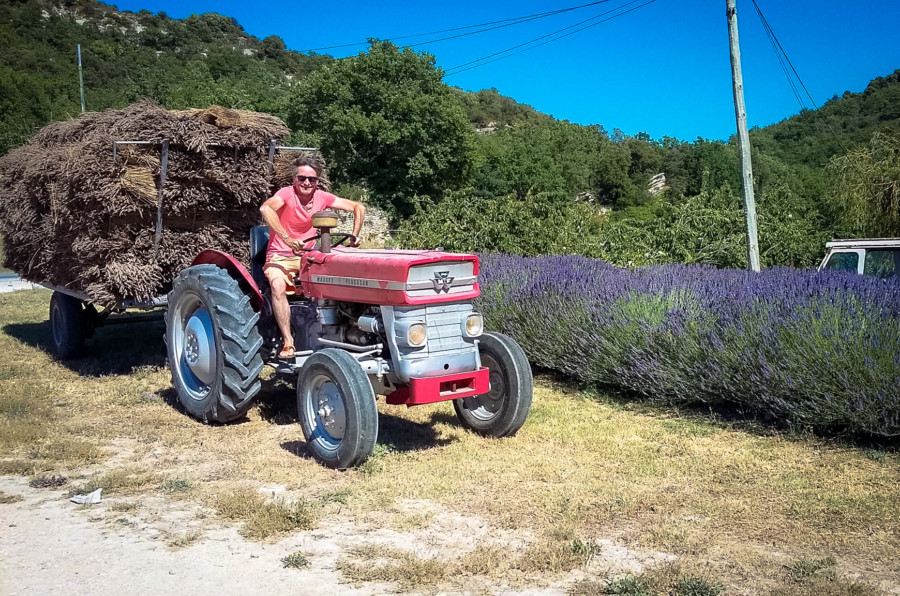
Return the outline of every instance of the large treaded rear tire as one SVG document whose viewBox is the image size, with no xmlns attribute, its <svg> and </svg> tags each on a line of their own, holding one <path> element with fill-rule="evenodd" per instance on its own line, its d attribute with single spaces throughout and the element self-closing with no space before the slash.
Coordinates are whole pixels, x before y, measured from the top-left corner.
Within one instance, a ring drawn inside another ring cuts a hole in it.
<svg viewBox="0 0 900 596">
<path fill-rule="evenodd" d="M 81 356 L 84 350 L 86 337 L 90 336 L 88 332 L 89 320 L 88 315 L 84 308 L 82 301 L 74 297 L 54 290 L 51 297 L 50 306 L 51 346 L 52 352 L 57 359 L 64 360 Z"/>
<path fill-rule="evenodd" d="M 533 379 L 530 366 L 524 353 L 518 344 L 511 337 L 498 333 L 485 333 L 479 340 L 479 351 L 482 364 L 490 370 L 490 391 L 485 394 L 469 398 L 456 399 L 452 402 L 458 418 L 465 427 L 486 436 L 503 437 L 514 435 L 525 422 L 531 405 L 533 392 Z"/>
<path fill-rule="evenodd" d="M 373 453 L 378 433 L 378 414 L 375 396 L 371 383 L 357 360 L 342 350 L 328 348 L 319 351 L 308 358 L 301 369 L 297 383 L 298 415 L 307 444 L 315 459 L 330 468 L 345 469 L 361 464 Z"/>
<path fill-rule="evenodd" d="M 213 265 L 197 265 L 184 270 L 176 277 L 168 297 L 168 308 L 165 316 L 167 355 L 175 389 L 182 404 L 189 413 L 205 423 L 213 422 L 226 423 L 242 417 L 252 405 L 252 399 L 260 390 L 259 376 L 263 363 L 259 350 L 263 342 L 257 328 L 259 316 L 250 305 L 249 298 L 225 270 Z"/>
</svg>

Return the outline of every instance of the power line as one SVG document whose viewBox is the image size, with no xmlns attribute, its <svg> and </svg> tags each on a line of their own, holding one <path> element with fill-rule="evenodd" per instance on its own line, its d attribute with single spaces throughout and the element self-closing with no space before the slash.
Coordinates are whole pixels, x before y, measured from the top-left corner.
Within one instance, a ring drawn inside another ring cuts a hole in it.
<svg viewBox="0 0 900 596">
<path fill-rule="evenodd" d="M 507 24 L 482 30 L 435 40 L 428 41 L 413 45 L 423 45 L 479 33 L 508 26 L 515 25 L 579 9 L 604 3 L 611 0 L 597 0 L 587 4 L 561 9 L 484 23 L 410 35 L 386 38 L 387 42 L 439 34 L 494 25 Z M 360 42 L 300 50 L 300 53 L 365 45 L 370 42 Z"/>
<path fill-rule="evenodd" d="M 776 55 L 782 63 L 782 67 L 789 82 L 801 106 L 801 110 L 805 108 L 802 98 L 784 64 L 781 60 L 782 55 L 812 104 L 817 111 L 819 109 L 777 38 L 758 5 L 756 0 L 752 0 L 764 28 L 770 37 L 770 41 L 774 40 L 773 49 L 775 49 Z M 822 134 L 828 134 L 832 136 L 840 147 L 847 151 L 848 145 L 845 138 L 828 123 L 817 118 L 816 126 Z"/>
<path fill-rule="evenodd" d="M 763 24 L 763 28 L 778 60 L 781 66 L 782 70 L 801 109 L 805 109 L 806 105 L 803 101 L 802 97 L 799 92 L 793 78 L 790 73 L 782 55 L 779 51 L 776 41 L 771 30 L 767 25 L 757 5 L 756 9 L 758 15 Z"/>
<path fill-rule="evenodd" d="M 778 49 L 776 53 L 780 52 L 784 57 L 794 74 L 813 106 L 818 110 L 818 107 L 790 60 L 779 41 L 773 30 L 772 30 L 757 4 L 756 0 L 751 0 L 767 32 L 771 34 L 771 37 L 777 45 Z"/>
<path fill-rule="evenodd" d="M 467 36 L 472 35 L 523 23 L 568 11 L 573 9 L 568 9 L 555 11 L 531 18 L 523 18 L 523 20 L 476 31 L 437 39 L 410 45 L 409 47 L 416 47 Z M 578 8 L 608 2 L 611 0 L 600 0 L 589 5 L 584 5 Z"/>
<path fill-rule="evenodd" d="M 472 61 L 449 68 L 445 73 L 445 77 L 454 75 L 498 61 L 561 39 L 619 17 L 655 2 L 657 0 L 650 0 L 640 5 L 570 32 L 542 42 L 531 47 L 523 48 L 538 41 L 594 20 L 630 5 L 641 0 L 632 0 L 625 4 L 575 24 L 506 49 Z M 519 48 L 524 49 L 508 54 L 506 53 Z M 488 59 L 499 56 L 493 60 Z"/>
</svg>

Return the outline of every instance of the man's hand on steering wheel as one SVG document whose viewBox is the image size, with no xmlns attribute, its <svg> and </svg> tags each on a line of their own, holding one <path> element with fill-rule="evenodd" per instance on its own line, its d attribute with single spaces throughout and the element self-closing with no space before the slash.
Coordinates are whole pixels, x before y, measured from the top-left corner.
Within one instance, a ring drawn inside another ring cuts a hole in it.
<svg viewBox="0 0 900 596">
<path fill-rule="evenodd" d="M 296 253 L 301 252 L 304 247 L 304 242 L 301 240 L 290 236 L 285 239 L 285 242 L 292 251 Z"/>
</svg>

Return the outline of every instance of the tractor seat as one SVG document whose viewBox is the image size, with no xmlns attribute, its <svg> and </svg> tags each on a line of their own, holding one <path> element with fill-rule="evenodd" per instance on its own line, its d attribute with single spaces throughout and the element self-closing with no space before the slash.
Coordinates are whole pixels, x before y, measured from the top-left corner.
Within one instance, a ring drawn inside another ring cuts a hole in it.
<svg viewBox="0 0 900 596">
<path fill-rule="evenodd" d="M 251 275 L 261 292 L 265 293 L 269 287 L 268 281 L 263 272 L 263 267 L 266 261 L 266 255 L 269 236 L 269 226 L 255 226 L 251 229 L 250 242 L 250 253 Z"/>
<path fill-rule="evenodd" d="M 260 225 L 262 226 L 255 226 L 251 229 L 250 244 L 250 252 L 251 276 L 262 294 L 267 295 L 270 288 L 268 280 L 263 271 L 266 260 L 266 256 L 270 230 L 268 226 Z M 289 295 L 289 299 L 298 298 L 302 296 L 299 291 L 299 279 L 294 279 L 297 290 L 297 294 L 293 295 Z"/>
</svg>

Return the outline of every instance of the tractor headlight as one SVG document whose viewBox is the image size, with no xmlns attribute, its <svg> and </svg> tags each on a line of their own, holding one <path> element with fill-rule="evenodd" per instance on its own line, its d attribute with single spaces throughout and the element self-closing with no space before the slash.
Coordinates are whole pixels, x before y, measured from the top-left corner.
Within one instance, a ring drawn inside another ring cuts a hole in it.
<svg viewBox="0 0 900 596">
<path fill-rule="evenodd" d="M 411 347 L 421 347 L 425 345 L 427 338 L 427 326 L 422 322 L 410 322 L 404 321 L 395 323 L 395 336 L 399 344 Z"/>
<path fill-rule="evenodd" d="M 410 346 L 418 347 L 419 346 L 424 345 L 427 337 L 427 333 L 426 326 L 422 323 L 414 323 L 407 328 L 407 340 Z"/>
<path fill-rule="evenodd" d="M 479 313 L 472 313 L 467 316 L 464 322 L 463 331 L 464 336 L 469 337 L 477 337 L 481 335 L 483 331 L 483 316 Z"/>
</svg>

